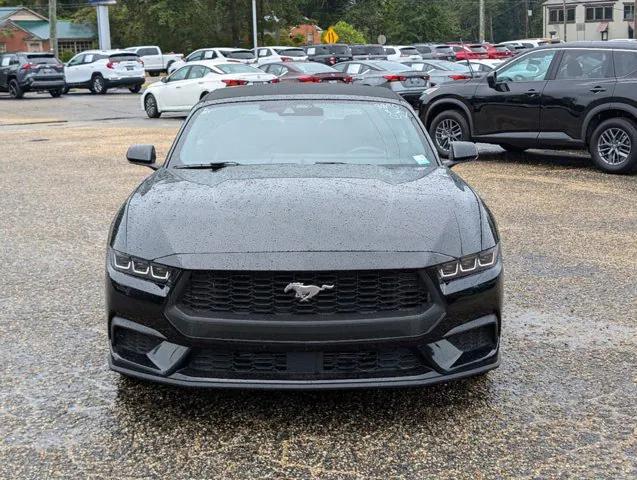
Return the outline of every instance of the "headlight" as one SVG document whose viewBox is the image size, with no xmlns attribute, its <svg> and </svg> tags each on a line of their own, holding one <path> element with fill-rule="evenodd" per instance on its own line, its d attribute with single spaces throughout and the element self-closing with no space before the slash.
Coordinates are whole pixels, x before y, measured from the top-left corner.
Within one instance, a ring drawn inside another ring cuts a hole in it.
<svg viewBox="0 0 637 480">
<path fill-rule="evenodd" d="M 499 255 L 499 246 L 497 245 L 494 247 L 475 254 L 465 256 L 451 262 L 447 262 L 438 266 L 438 274 L 441 280 L 448 281 L 458 278 L 474 274 L 488 269 L 492 267 L 497 263 Z"/>
<path fill-rule="evenodd" d="M 176 272 L 173 268 L 128 255 L 111 249 L 109 249 L 109 260 L 114 269 L 125 273 L 159 283 L 165 284 L 171 279 Z"/>
</svg>

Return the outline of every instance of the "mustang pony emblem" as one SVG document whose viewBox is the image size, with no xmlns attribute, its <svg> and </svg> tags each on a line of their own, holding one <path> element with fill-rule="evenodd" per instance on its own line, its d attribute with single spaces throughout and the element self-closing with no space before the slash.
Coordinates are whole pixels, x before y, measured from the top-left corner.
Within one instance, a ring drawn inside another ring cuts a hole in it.
<svg viewBox="0 0 637 480">
<path fill-rule="evenodd" d="M 334 285 L 322 285 L 321 287 L 314 285 L 305 285 L 299 282 L 294 282 L 290 283 L 285 287 L 284 292 L 287 293 L 293 290 L 295 293 L 295 298 L 299 299 L 301 303 L 302 302 L 306 302 L 315 296 L 323 290 L 332 289 L 334 288 Z"/>
</svg>

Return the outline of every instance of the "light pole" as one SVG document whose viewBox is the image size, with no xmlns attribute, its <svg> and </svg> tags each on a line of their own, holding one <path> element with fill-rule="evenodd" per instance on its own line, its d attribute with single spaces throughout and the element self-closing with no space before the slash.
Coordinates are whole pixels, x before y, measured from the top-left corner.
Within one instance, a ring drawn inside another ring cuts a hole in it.
<svg viewBox="0 0 637 480">
<path fill-rule="evenodd" d="M 57 27 L 57 0 L 49 0 L 49 47 L 54 54 L 57 58 L 59 53 L 58 50 Z"/>
<path fill-rule="evenodd" d="M 253 34 L 253 39 L 254 53 L 255 57 L 258 57 L 258 53 L 257 49 L 258 45 L 257 22 L 257 13 L 256 0 L 252 0 L 252 12 Z"/>
</svg>

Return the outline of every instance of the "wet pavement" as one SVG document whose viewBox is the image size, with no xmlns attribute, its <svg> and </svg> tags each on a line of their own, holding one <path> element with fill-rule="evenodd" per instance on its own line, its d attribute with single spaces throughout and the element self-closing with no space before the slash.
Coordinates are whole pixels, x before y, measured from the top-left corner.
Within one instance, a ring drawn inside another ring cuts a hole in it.
<svg viewBox="0 0 637 480">
<path fill-rule="evenodd" d="M 0 93 L 0 275 L 0 478 L 319 478 L 323 479 L 414 478 L 633 478 L 637 477 L 637 176 L 610 176 L 592 169 L 585 154 L 536 151 L 525 155 L 506 155 L 496 148 L 483 148 L 484 159 L 455 169 L 485 198 L 500 224 L 506 265 L 503 366 L 483 377 L 427 388 L 398 390 L 326 392 L 238 392 L 182 390 L 127 380 L 108 370 L 103 288 L 104 248 L 110 221 L 119 205 L 150 170 L 127 164 L 123 156 L 130 143 L 155 143 L 163 156 L 182 121 L 177 118 L 148 121 L 139 108 L 137 95 L 117 93 L 99 97 L 76 93 L 57 100 L 34 95 L 23 102 L 12 102 Z"/>
</svg>

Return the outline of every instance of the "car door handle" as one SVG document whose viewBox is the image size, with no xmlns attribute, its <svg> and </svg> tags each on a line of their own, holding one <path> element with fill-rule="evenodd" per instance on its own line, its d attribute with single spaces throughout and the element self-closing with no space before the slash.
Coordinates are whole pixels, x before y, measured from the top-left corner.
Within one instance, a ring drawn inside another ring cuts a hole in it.
<svg viewBox="0 0 637 480">
<path fill-rule="evenodd" d="M 594 88 L 590 89 L 590 92 L 595 93 L 605 92 L 607 90 L 599 86 L 595 86 Z"/>
<path fill-rule="evenodd" d="M 526 92 L 526 94 L 529 96 L 533 96 L 538 95 L 538 93 L 535 89 L 531 89 Z"/>
</svg>

